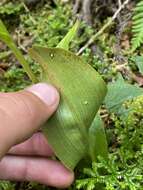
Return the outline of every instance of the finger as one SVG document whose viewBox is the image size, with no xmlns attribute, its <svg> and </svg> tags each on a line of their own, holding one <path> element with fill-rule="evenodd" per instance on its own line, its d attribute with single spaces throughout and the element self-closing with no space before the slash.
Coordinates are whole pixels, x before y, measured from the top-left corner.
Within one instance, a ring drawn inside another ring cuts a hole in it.
<svg viewBox="0 0 143 190">
<path fill-rule="evenodd" d="M 0 122 L 1 120 L 0 127 L 0 156 L 6 153 L 11 146 L 15 144 L 19 143 L 23 141 L 27 138 L 31 136 L 34 132 L 38 130 L 41 125 L 49 118 L 56 109 L 58 105 L 59 101 L 59 97 L 58 93 L 55 88 L 50 85 L 48 85 L 44 83 L 40 83 L 35 85 L 34 85 L 23 91 L 12 93 L 0 93 Z"/>
<path fill-rule="evenodd" d="M 9 150 L 8 154 L 19 155 L 28 155 L 35 156 L 33 155 L 42 156 L 52 156 L 54 155 L 54 151 L 53 153 L 52 149 L 48 143 L 47 139 L 45 137 L 41 132 L 38 132 L 36 133 L 30 138 L 24 142 L 20 144 L 14 146 Z"/>
<path fill-rule="evenodd" d="M 43 158 L 21 157 L 9 156 L 5 156 L 0 163 L 0 179 L 5 180 L 24 181 L 32 181 L 39 182 L 39 183 L 51 186 L 63 188 L 67 187 L 73 182 L 74 176 L 73 172 L 70 171 L 63 166 L 60 162 Z"/>
</svg>

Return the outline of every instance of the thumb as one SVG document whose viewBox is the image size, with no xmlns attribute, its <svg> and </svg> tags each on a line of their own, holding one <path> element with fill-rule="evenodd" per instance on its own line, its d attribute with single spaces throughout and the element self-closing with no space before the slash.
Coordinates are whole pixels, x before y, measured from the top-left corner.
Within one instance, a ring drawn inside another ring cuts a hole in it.
<svg viewBox="0 0 143 190">
<path fill-rule="evenodd" d="M 19 143 L 23 141 L 29 137 L 40 128 L 40 127 L 54 112 L 57 108 L 59 101 L 59 95 L 56 89 L 50 85 L 48 85 L 45 83 L 39 83 L 37 84 L 32 86 L 22 91 L 11 93 L 0 93 L 0 158 L 15 144 Z"/>
</svg>

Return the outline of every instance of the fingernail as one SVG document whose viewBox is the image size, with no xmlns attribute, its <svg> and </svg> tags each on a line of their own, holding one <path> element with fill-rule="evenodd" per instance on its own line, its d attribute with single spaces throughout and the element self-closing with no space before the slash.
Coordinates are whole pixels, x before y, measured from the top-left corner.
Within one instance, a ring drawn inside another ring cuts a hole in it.
<svg viewBox="0 0 143 190">
<path fill-rule="evenodd" d="M 51 85 L 49 85 L 45 83 L 40 83 L 33 85 L 27 88 L 26 90 L 34 94 L 40 98 L 47 106 L 52 106 L 54 104 L 58 104 L 59 100 L 59 95 L 56 89 Z"/>
</svg>

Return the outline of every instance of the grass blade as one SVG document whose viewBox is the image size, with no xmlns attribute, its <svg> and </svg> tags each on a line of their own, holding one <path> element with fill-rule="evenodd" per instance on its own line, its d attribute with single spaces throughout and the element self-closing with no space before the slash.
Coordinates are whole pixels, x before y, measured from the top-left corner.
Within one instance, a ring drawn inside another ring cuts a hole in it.
<svg viewBox="0 0 143 190">
<path fill-rule="evenodd" d="M 11 49 L 15 56 L 18 60 L 19 62 L 23 67 L 25 71 L 29 77 L 32 81 L 34 83 L 38 82 L 37 81 L 36 77 L 35 76 L 29 66 L 27 62 L 19 49 L 18 49 L 9 33 L 6 28 L 2 21 L 0 19 L 0 40 L 1 40 Z"/>
</svg>

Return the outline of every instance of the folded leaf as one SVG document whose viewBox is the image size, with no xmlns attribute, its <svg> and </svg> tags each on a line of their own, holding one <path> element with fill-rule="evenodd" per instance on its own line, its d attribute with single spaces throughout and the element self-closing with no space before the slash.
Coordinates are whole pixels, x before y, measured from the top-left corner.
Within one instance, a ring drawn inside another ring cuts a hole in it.
<svg viewBox="0 0 143 190">
<path fill-rule="evenodd" d="M 82 158 L 88 154 L 89 145 L 88 132 L 90 126 L 105 96 L 106 92 L 106 86 L 104 82 L 100 76 L 91 66 L 87 64 L 79 57 L 70 52 L 63 49 L 57 48 L 53 48 L 33 47 L 30 51 L 31 57 L 41 64 L 42 70 L 41 81 L 50 83 L 54 85 L 59 91 L 61 96 L 60 104 L 58 109 L 56 113 L 47 122 L 43 130 L 49 142 L 52 146 L 57 156 L 64 164 L 67 168 L 73 169 L 76 165 Z"/>
</svg>

